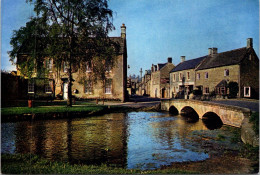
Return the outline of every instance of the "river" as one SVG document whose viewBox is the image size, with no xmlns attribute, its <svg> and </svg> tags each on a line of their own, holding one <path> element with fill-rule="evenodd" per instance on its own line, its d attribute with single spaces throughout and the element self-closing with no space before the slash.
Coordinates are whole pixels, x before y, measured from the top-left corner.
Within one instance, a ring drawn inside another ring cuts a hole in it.
<svg viewBox="0 0 260 175">
<path fill-rule="evenodd" d="M 208 129 L 201 119 L 193 121 L 179 115 L 174 116 L 170 114 L 161 112 L 129 112 L 127 113 L 115 113 L 83 118 L 52 120 L 27 121 L 11 123 L 2 123 L 1 128 L 2 141 L 1 144 L 1 152 L 13 154 L 18 153 L 29 153 L 36 154 L 48 159 L 83 164 L 104 164 L 131 169 L 137 169 L 150 170 L 158 168 L 163 165 L 169 165 L 173 162 L 183 162 L 204 160 L 210 158 L 210 152 L 204 150 L 199 147 L 190 136 L 193 131 L 206 131 Z"/>
</svg>

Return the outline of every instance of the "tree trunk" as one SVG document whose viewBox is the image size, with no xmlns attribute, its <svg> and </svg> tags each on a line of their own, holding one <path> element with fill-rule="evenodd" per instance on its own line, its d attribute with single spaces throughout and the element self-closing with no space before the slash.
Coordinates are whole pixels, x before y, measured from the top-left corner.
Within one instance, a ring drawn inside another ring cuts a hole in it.
<svg viewBox="0 0 260 175">
<path fill-rule="evenodd" d="M 68 94 L 67 105 L 68 107 L 72 107 L 72 73 L 71 66 L 71 62 L 69 63 L 68 76 L 69 74 L 68 79 Z"/>
</svg>

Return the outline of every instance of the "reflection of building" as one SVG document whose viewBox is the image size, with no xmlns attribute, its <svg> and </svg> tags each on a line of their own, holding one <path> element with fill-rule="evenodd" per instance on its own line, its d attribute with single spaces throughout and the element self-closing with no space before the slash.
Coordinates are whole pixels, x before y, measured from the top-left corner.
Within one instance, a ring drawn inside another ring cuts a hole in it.
<svg viewBox="0 0 260 175">
<path fill-rule="evenodd" d="M 259 92 L 259 60 L 253 48 L 253 42 L 251 37 L 247 41 L 247 46 L 242 48 L 237 49 L 220 53 L 217 52 L 217 48 L 209 48 L 209 54 L 196 69 L 196 87 L 202 90 L 204 94 L 209 94 L 213 92 L 220 95 L 224 95 L 228 94 L 228 82 L 237 82 L 239 90 L 238 95 L 239 97 L 258 98 Z"/>
<path fill-rule="evenodd" d="M 71 65 L 72 69 L 72 75 L 73 79 L 72 92 L 75 97 L 86 99 L 94 99 L 99 98 L 112 99 L 124 101 L 126 100 L 127 96 L 126 88 L 127 84 L 127 57 L 126 34 L 126 26 L 123 24 L 121 27 L 121 37 L 110 37 L 111 42 L 116 43 L 115 45 L 119 46 L 119 52 L 116 57 L 116 63 L 113 69 L 104 61 L 104 67 L 106 70 L 106 80 L 99 80 L 96 82 L 91 78 L 93 69 L 96 66 L 90 62 L 83 62 L 79 64 L 74 63 Z M 68 70 L 69 66 L 67 62 L 62 62 L 58 74 L 55 66 L 55 62 L 50 58 L 46 58 L 42 66 L 46 69 L 46 74 L 41 76 L 44 78 L 41 83 L 35 78 L 28 82 L 28 95 L 33 98 L 52 97 L 59 96 L 64 99 L 68 99 Z M 25 62 L 27 59 L 30 52 L 25 46 L 25 44 L 20 48 L 17 60 L 19 62 Z M 20 75 L 20 70 L 18 66 L 17 69 L 18 75 Z M 34 78 L 38 74 L 35 71 Z M 41 86 L 37 85 L 41 84 Z"/>
<path fill-rule="evenodd" d="M 56 120 L 28 122 L 17 123 L 15 135 L 16 135 L 16 151 L 19 153 L 31 153 L 39 155 L 52 160 L 64 160 L 73 163 L 99 164 L 103 163 L 124 165 L 126 164 L 127 134 L 127 128 L 125 114 L 121 113 L 115 113 L 104 116 L 96 117 L 92 119 L 87 118 L 73 120 L 69 119 L 65 120 Z"/>
<path fill-rule="evenodd" d="M 172 70 L 170 74 L 170 87 L 171 97 L 173 98 L 175 97 L 182 98 L 185 96 L 189 95 L 191 93 L 195 86 L 195 68 L 200 64 L 202 60 L 206 58 L 206 57 L 207 56 L 185 61 L 185 56 L 182 56 L 181 59 L 181 63 L 180 63 L 173 69 Z"/>
<path fill-rule="evenodd" d="M 168 62 L 163 64 L 152 65 L 151 70 L 151 79 L 150 92 L 150 96 L 152 97 L 165 98 L 169 98 L 170 96 L 170 86 L 169 82 L 170 74 L 169 74 L 171 70 L 175 67 L 172 63 L 172 59 L 170 56 L 168 59 Z"/>
</svg>

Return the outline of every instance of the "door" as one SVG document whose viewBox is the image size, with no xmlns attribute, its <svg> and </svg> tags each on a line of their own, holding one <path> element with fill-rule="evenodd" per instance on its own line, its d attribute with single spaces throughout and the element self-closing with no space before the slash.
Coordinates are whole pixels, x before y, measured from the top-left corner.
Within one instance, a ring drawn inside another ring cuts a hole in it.
<svg viewBox="0 0 260 175">
<path fill-rule="evenodd" d="M 63 85 L 63 99 L 66 100 L 68 99 L 68 82 L 65 82 Z"/>
</svg>

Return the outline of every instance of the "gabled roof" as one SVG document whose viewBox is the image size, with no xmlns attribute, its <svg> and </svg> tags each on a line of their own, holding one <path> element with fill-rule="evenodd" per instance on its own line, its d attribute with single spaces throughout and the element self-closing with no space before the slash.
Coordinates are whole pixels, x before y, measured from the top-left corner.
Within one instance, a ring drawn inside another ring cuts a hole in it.
<svg viewBox="0 0 260 175">
<path fill-rule="evenodd" d="M 227 87 L 227 81 L 225 80 L 223 80 L 219 82 L 216 87 Z"/>
<path fill-rule="evenodd" d="M 248 49 L 245 47 L 242 48 L 241 48 L 233 50 L 220 53 L 217 54 L 212 56 L 213 55 L 208 56 L 198 67 L 197 70 L 207 69 L 210 68 L 223 66 L 232 65 L 240 63 L 247 53 L 247 52 Z"/>
<path fill-rule="evenodd" d="M 171 70 L 171 72 L 175 72 L 185 70 L 197 68 L 195 67 L 200 64 L 202 60 L 203 60 L 208 56 L 204 56 L 202 57 L 201 57 L 194 59 L 189 60 L 179 63 L 176 67 Z"/>
<path fill-rule="evenodd" d="M 158 63 L 158 65 L 159 69 L 157 70 L 161 70 L 161 68 L 162 68 L 168 63 Z"/>
</svg>

